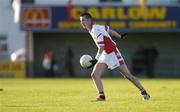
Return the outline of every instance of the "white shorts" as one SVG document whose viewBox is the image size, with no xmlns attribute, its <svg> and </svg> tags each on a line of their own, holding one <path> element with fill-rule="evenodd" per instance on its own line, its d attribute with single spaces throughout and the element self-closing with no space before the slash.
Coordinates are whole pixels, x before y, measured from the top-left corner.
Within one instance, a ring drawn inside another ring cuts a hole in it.
<svg viewBox="0 0 180 112">
<path fill-rule="evenodd" d="M 112 70 L 119 66 L 125 63 L 123 57 L 122 58 L 121 54 L 117 48 L 116 50 L 108 54 L 107 53 L 103 51 L 103 52 L 100 57 L 98 61 L 99 63 L 103 63 L 107 64 L 109 70 L 110 68 Z"/>
</svg>

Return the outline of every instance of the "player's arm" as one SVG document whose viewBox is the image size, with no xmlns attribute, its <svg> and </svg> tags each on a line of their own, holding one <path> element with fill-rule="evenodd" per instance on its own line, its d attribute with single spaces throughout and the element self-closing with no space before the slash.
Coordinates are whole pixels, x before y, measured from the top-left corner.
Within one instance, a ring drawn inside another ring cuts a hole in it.
<svg viewBox="0 0 180 112">
<path fill-rule="evenodd" d="M 100 57 L 103 51 L 104 47 L 105 46 L 100 46 L 95 57 L 96 58 L 90 61 L 92 64 L 91 66 L 87 67 L 87 69 L 91 68 L 96 64 Z"/>
<path fill-rule="evenodd" d="M 120 34 L 114 30 L 113 29 L 109 29 L 109 34 L 119 39 L 123 39 L 128 36 L 127 35 L 126 33 L 122 33 Z"/>
</svg>

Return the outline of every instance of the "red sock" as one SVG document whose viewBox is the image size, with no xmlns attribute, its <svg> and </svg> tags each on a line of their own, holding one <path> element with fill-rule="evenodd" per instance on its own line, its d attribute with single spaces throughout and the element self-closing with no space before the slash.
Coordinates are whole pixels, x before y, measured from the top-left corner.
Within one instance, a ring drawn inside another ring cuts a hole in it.
<svg viewBox="0 0 180 112">
<path fill-rule="evenodd" d="M 141 92 L 142 95 L 146 95 L 147 94 L 146 90 L 142 89 Z"/>
<path fill-rule="evenodd" d="M 99 92 L 99 97 L 103 99 L 105 99 L 105 97 L 104 92 Z"/>
</svg>

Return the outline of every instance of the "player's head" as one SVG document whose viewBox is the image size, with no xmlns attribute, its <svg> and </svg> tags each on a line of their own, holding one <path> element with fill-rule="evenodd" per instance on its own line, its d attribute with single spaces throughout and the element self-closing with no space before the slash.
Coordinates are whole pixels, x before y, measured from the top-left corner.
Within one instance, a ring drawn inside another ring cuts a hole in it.
<svg viewBox="0 0 180 112">
<path fill-rule="evenodd" d="M 83 27 L 89 29 L 92 27 L 92 16 L 88 13 L 82 13 L 80 16 L 80 21 Z"/>
</svg>

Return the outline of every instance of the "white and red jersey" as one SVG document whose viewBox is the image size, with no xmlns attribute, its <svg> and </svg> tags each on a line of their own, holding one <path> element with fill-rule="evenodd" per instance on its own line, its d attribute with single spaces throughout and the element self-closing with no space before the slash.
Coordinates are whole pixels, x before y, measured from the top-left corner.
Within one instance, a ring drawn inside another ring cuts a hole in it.
<svg viewBox="0 0 180 112">
<path fill-rule="evenodd" d="M 112 39 L 108 32 L 109 32 L 109 26 L 104 25 L 106 26 L 104 26 L 95 24 L 93 24 L 91 31 L 88 33 L 90 33 L 98 48 L 101 46 L 104 46 L 104 50 L 107 54 L 111 53 L 111 52 L 116 50 L 116 44 Z"/>
<path fill-rule="evenodd" d="M 90 33 L 98 48 L 101 46 L 104 46 L 104 49 L 101 55 L 98 60 L 99 63 L 106 63 L 109 69 L 113 69 L 119 66 L 124 64 L 125 63 L 124 60 L 116 46 L 116 44 L 112 39 L 108 32 L 109 32 L 109 26 L 105 26 L 94 24 L 92 27 L 91 31 L 88 32 Z"/>
</svg>

